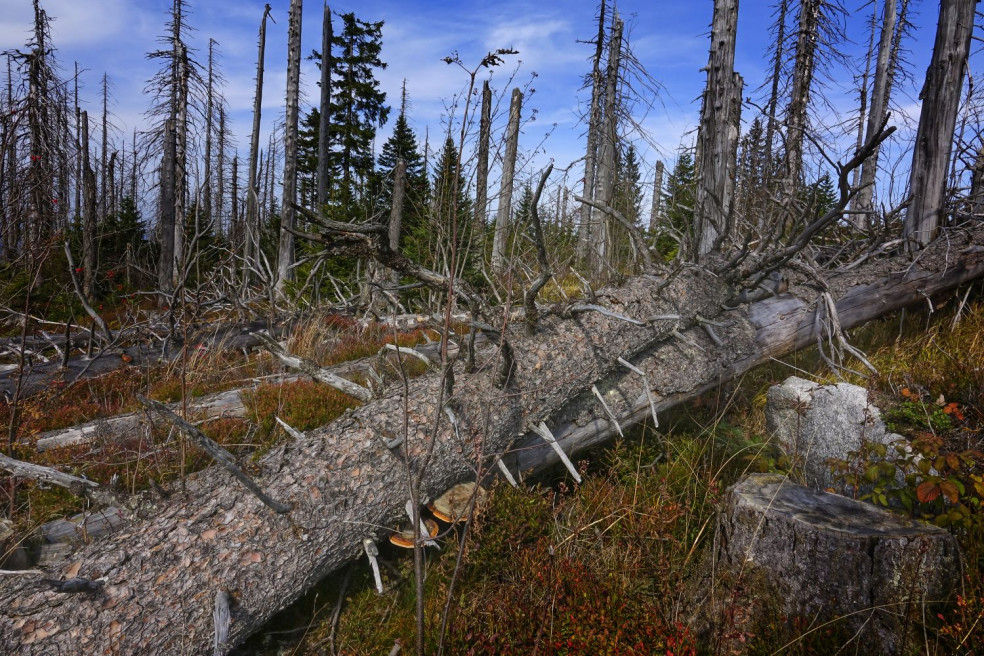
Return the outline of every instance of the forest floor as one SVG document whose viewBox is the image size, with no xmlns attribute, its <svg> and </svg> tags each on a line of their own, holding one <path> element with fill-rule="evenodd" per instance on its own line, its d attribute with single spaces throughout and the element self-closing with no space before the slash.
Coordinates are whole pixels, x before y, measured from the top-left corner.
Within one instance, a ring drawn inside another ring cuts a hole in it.
<svg viewBox="0 0 984 656">
<path fill-rule="evenodd" d="M 579 485 L 561 468 L 513 487 L 500 482 L 472 521 L 447 530 L 438 550 L 428 550 L 424 600 L 427 653 L 522 654 L 704 654 L 681 621 L 685 584 L 712 538 L 714 514 L 726 488 L 748 471 L 785 471 L 790 463 L 766 435 L 764 409 L 766 389 L 793 374 L 831 383 L 839 379 L 809 349 L 757 369 L 742 379 L 660 418 L 659 429 L 644 425 L 616 443 L 579 455 L 576 462 L 585 479 Z M 890 429 L 905 436 L 913 451 L 934 462 L 934 473 L 920 472 L 914 459 L 899 462 L 908 485 L 894 491 L 881 484 L 896 477 L 872 465 L 874 453 L 849 454 L 839 466 L 845 477 L 865 478 L 884 494 L 872 500 L 949 528 L 959 538 L 965 558 L 960 597 L 926 618 L 924 651 L 935 654 L 970 654 L 984 651 L 984 463 L 984 299 L 979 295 L 961 308 L 958 297 L 933 312 L 908 312 L 868 324 L 850 336 L 879 371 L 870 377 L 842 370 L 840 377 L 871 389 Z M 184 475 L 211 463 L 162 425 L 135 437 L 37 453 L 34 444 L 42 432 L 137 409 L 136 393 L 169 403 L 246 385 L 246 417 L 204 419 L 200 428 L 246 463 L 286 436 L 274 415 L 302 432 L 328 422 L 359 402 L 322 385 L 302 380 L 277 382 L 282 369 L 267 353 L 191 347 L 169 362 L 132 364 L 75 382 L 56 376 L 21 404 L 14 456 L 59 467 L 94 480 L 129 492 L 177 484 Z M 416 623 L 412 552 L 381 544 L 384 593 L 378 596 L 364 558 L 332 576 L 269 624 L 239 653 L 388 654 L 397 642 L 412 652 Z M 371 358 L 385 375 L 386 360 L 378 354 L 386 343 L 412 346 L 441 338 L 435 329 L 362 324 L 335 314 L 317 314 L 294 326 L 288 333 L 288 350 L 327 367 Z M 62 489 L 0 479 L 0 502 L 22 536 L 44 523 L 85 509 L 80 500 Z M 768 635 L 746 635 L 751 653 L 828 654 L 845 643 L 836 626 L 810 627 L 806 618 L 794 618 Z M 0 421 L 10 426 L 12 407 L 0 405 Z M 403 363 L 419 373 L 425 366 L 411 358 Z"/>
<path fill-rule="evenodd" d="M 949 528 L 961 542 L 965 571 L 955 599 L 920 618 L 923 654 L 984 654 L 984 331 L 984 298 L 978 296 L 958 312 L 959 298 L 932 312 L 903 312 L 853 331 L 852 338 L 879 372 L 871 376 L 830 371 L 812 349 L 755 370 L 741 380 L 660 418 L 659 430 L 645 425 L 619 441 L 577 457 L 585 481 L 578 485 L 562 467 L 514 488 L 499 480 L 488 502 L 468 526 L 458 525 L 441 541 L 440 550 L 427 549 L 425 592 L 426 653 L 467 654 L 704 654 L 709 646 L 698 644 L 680 619 L 687 581 L 712 539 L 715 513 L 727 487 L 748 472 L 788 471 L 789 459 L 770 441 L 764 424 L 767 388 L 793 375 L 829 383 L 845 380 L 869 388 L 890 430 L 903 434 L 912 450 L 933 462 L 933 474 L 922 473 L 913 457 L 898 463 L 908 481 L 902 489 L 890 490 L 896 474 L 879 470 L 875 453 L 848 454 L 839 467 L 845 479 L 873 482 L 876 492 L 873 502 Z M 384 594 L 378 595 L 365 558 L 330 577 L 253 638 L 241 653 L 280 654 L 387 654 L 399 643 L 403 653 L 413 653 L 416 622 L 412 552 L 382 544 Z M 850 641 L 835 623 L 816 628 L 807 618 L 791 618 L 766 634 L 745 636 L 750 654 L 832 654 Z"/>
</svg>

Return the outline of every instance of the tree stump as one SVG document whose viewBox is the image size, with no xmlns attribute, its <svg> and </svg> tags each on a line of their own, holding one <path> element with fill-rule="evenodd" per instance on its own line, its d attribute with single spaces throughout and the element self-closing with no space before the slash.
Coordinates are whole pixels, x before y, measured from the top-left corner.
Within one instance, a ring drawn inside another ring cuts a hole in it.
<svg viewBox="0 0 984 656">
<path fill-rule="evenodd" d="M 717 643 L 716 653 L 742 653 L 748 643 L 761 636 L 771 642 L 817 630 L 837 641 L 836 647 L 851 642 L 850 653 L 905 655 L 914 645 L 916 622 L 936 616 L 926 605 L 946 600 L 959 576 L 959 551 L 954 537 L 938 527 L 908 519 L 859 501 L 797 485 L 780 475 L 760 474 L 747 476 L 728 490 L 725 505 L 718 517 L 714 546 L 690 586 L 688 620 L 704 643 Z"/>
</svg>

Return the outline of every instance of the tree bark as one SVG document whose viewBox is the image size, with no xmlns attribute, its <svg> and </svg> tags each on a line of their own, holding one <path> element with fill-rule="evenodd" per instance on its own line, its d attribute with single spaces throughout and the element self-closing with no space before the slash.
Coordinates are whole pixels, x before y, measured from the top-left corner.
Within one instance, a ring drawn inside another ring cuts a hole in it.
<svg viewBox="0 0 984 656">
<path fill-rule="evenodd" d="M 815 69 L 819 22 L 822 0 L 801 0 L 795 62 L 791 87 L 791 95 L 786 118 L 787 133 L 785 138 L 786 148 L 784 190 L 788 199 L 795 200 L 799 189 L 803 181 L 803 146 L 808 120 L 808 113 L 813 75 Z"/>
<path fill-rule="evenodd" d="M 471 375 L 456 361 L 452 389 L 438 372 L 401 385 L 304 438 L 277 446 L 256 461 L 257 482 L 268 495 L 293 507 L 285 517 L 273 513 L 216 467 L 191 476 L 159 514 L 74 554 L 56 576 L 105 577 L 99 595 L 62 595 L 26 576 L 11 579 L 0 592 L 0 637 L 9 654 L 91 653 L 101 648 L 121 654 L 211 652 L 213 600 L 218 592 L 229 592 L 237 604 L 228 639 L 233 646 L 324 576 L 363 553 L 362 539 L 380 540 L 404 513 L 410 473 L 422 476 L 421 492 L 433 498 L 455 483 L 471 478 L 480 463 L 486 472 L 500 453 L 512 447 L 506 463 L 512 470 L 544 467 L 557 459 L 555 452 L 527 429 L 546 421 L 567 454 L 615 433 L 615 425 L 590 391 L 596 385 L 622 428 L 701 393 L 769 359 L 815 342 L 814 286 L 794 286 L 789 294 L 731 311 L 721 307 L 733 294 L 717 276 L 690 267 L 667 279 L 642 276 L 597 293 L 597 304 L 542 317 L 536 335 L 507 334 L 514 365 L 502 386 L 495 364 L 499 351 L 484 352 L 480 369 Z M 919 261 L 906 268 L 893 258 L 873 262 L 828 280 L 844 329 L 984 276 L 984 229 L 929 247 Z M 620 357 L 645 373 L 645 379 L 617 362 Z M 716 340 L 710 338 L 704 320 L 715 321 Z M 397 449 L 386 446 L 403 437 Z"/>
<path fill-rule="evenodd" d="M 655 166 L 653 189 L 653 193 L 649 223 L 649 230 L 652 234 L 658 228 L 662 206 L 663 185 L 664 171 L 664 164 L 662 160 L 658 160 Z"/>
<path fill-rule="evenodd" d="M 911 167 L 910 180 L 911 203 L 906 214 L 904 233 L 908 247 L 914 251 L 923 248 L 935 238 L 941 225 L 944 206 L 946 176 L 952 148 L 954 133 L 974 22 L 975 0 L 942 0 L 933 54 L 920 97 L 922 103 Z"/>
<path fill-rule="evenodd" d="M 618 88 L 620 68 L 622 37 L 624 24 L 616 12 L 612 24 L 603 96 L 604 101 L 600 129 L 600 139 L 596 178 L 596 189 L 593 197 L 586 196 L 586 200 L 600 200 L 603 205 L 611 207 L 615 185 L 615 163 L 617 144 L 617 126 Z M 588 256 L 589 269 L 596 280 L 605 280 L 605 270 L 608 265 L 608 249 L 609 231 L 605 212 L 595 214 L 596 207 L 592 206 Z"/>
<path fill-rule="evenodd" d="M 293 205 L 296 201 L 297 171 L 297 150 L 302 16 L 302 0 L 291 0 L 289 19 L 286 115 L 285 121 L 283 195 L 281 207 L 281 222 L 276 291 L 282 296 L 285 292 L 286 283 L 294 279 L 295 246 L 293 233 L 296 213 Z"/>
<path fill-rule="evenodd" d="M 500 274 L 504 271 L 507 257 L 508 240 L 512 209 L 512 199 L 519 135 L 519 128 L 522 99 L 522 91 L 518 88 L 514 88 L 511 98 L 509 121 L 507 125 L 506 140 L 506 150 L 502 167 L 502 179 L 494 237 L 491 263 L 494 270 Z"/>
<path fill-rule="evenodd" d="M 176 216 L 175 209 L 175 132 L 173 120 L 169 119 L 165 121 L 161 183 L 160 219 L 159 223 L 160 253 L 158 267 L 158 286 L 161 291 L 168 291 L 173 290 L 172 283 L 174 269 L 175 227 Z"/>
<path fill-rule="evenodd" d="M 697 148 L 697 184 L 693 255 L 700 259 L 712 251 L 718 243 L 729 236 L 735 178 L 742 86 L 741 78 L 734 70 L 738 6 L 738 0 L 715 0 L 711 32 L 711 43 Z"/>
<path fill-rule="evenodd" d="M 599 9 L 598 30 L 595 53 L 593 59 L 591 80 L 592 96 L 589 117 L 585 163 L 585 172 L 583 180 L 582 194 L 584 198 L 594 199 L 597 170 L 597 158 L 601 140 L 602 100 L 603 81 L 601 70 L 601 61 L 605 39 L 605 26 L 607 17 L 605 0 L 601 0 Z M 589 265 L 592 224 L 592 207 L 583 204 L 580 209 L 580 217 L 578 233 L 578 260 Z"/>
<path fill-rule="evenodd" d="M 82 112 L 82 139 L 83 195 L 83 206 L 82 210 L 83 226 L 82 262 L 83 270 L 83 292 L 87 299 L 92 299 L 95 278 L 97 229 L 95 175 L 90 165 L 89 144 L 89 124 L 87 112 Z"/>
<path fill-rule="evenodd" d="M 797 618 L 823 627 L 828 623 L 845 638 L 845 642 L 830 640 L 850 652 L 881 656 L 912 654 L 924 640 L 917 630 L 928 609 L 947 600 L 960 576 L 960 556 L 956 538 L 946 530 L 925 522 L 916 521 L 856 500 L 807 488 L 776 474 L 752 474 L 727 490 L 724 507 L 718 515 L 714 545 L 688 595 L 690 623 L 701 644 L 724 654 L 745 653 L 747 637 L 792 629 Z"/>
<path fill-rule="evenodd" d="M 488 183 L 489 151 L 491 136 L 491 117 L 492 93 L 488 80 L 484 80 L 483 86 L 478 149 L 478 160 L 476 166 L 476 180 L 475 227 L 476 234 L 484 235 L 488 210 Z"/>
<path fill-rule="evenodd" d="M 874 76 L 874 82 L 867 119 L 866 135 L 870 136 L 876 132 L 884 122 L 888 112 L 888 107 L 891 91 L 891 83 L 894 78 L 894 71 L 889 67 L 895 64 L 891 56 L 897 27 L 897 0 L 884 0 L 884 7 L 882 19 L 882 29 L 879 44 Z M 868 228 L 875 228 L 873 195 L 878 162 L 878 148 L 867 160 L 862 164 L 860 178 L 860 189 L 854 203 L 854 209 L 865 214 Z"/>
<path fill-rule="evenodd" d="M 257 258 L 259 250 L 259 191 L 257 183 L 257 168 L 258 164 L 264 66 L 266 33 L 266 22 L 271 10 L 271 5 L 266 3 L 259 30 L 255 93 L 254 97 L 253 118 L 249 155 L 246 212 L 244 227 L 244 240 L 243 285 L 248 286 Z"/>
<path fill-rule="evenodd" d="M 326 1 L 324 5 L 321 66 L 321 81 L 319 135 L 317 169 L 317 209 L 328 203 L 329 175 L 329 158 L 331 79 L 331 66 L 333 33 L 331 11 Z"/>
</svg>

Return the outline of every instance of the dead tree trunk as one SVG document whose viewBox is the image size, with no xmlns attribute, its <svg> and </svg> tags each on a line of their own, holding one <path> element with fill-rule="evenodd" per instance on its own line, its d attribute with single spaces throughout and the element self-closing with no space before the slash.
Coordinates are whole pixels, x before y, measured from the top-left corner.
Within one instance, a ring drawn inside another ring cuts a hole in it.
<svg viewBox="0 0 984 656">
<path fill-rule="evenodd" d="M 600 140 L 596 179 L 595 197 L 585 197 L 588 201 L 599 200 L 607 207 L 611 207 L 615 185 L 615 162 L 617 145 L 617 121 L 618 89 L 621 55 L 621 47 L 624 24 L 617 14 L 613 18 L 612 31 L 609 41 L 609 54 L 605 78 L 604 99 L 600 129 Z M 589 240 L 589 269 L 596 280 L 603 280 L 605 268 L 608 264 L 608 243 L 609 235 L 607 215 L 591 206 L 591 230 Z"/>
<path fill-rule="evenodd" d="M 320 112 L 317 170 L 317 210 L 328 202 L 329 176 L 329 157 L 331 78 L 332 46 L 333 32 L 330 7 L 326 3 L 324 7 L 322 44 Z"/>
<path fill-rule="evenodd" d="M 942 222 L 946 179 L 958 111 L 974 22 L 975 0 L 942 0 L 933 54 L 920 97 L 922 103 L 911 167 L 910 182 L 911 203 L 907 211 L 904 230 L 907 246 L 912 250 L 919 250 L 935 238 Z"/>
<path fill-rule="evenodd" d="M 86 297 L 91 300 L 95 281 L 97 229 L 95 175 L 90 165 L 89 142 L 89 124 L 87 112 L 81 112 L 82 128 L 81 155 L 83 171 L 83 206 L 82 210 L 83 226 L 82 262 L 83 270 L 83 292 Z"/>
<path fill-rule="evenodd" d="M 0 636 L 8 654 L 89 653 L 110 647 L 120 654 L 212 652 L 212 611 L 216 595 L 232 595 L 236 609 L 225 649 L 229 649 L 324 576 L 363 553 L 362 539 L 379 540 L 406 510 L 408 472 L 422 475 L 421 493 L 433 496 L 474 475 L 474 466 L 490 467 L 500 453 L 512 448 L 505 464 L 515 471 L 542 467 L 558 459 L 554 450 L 528 428 L 548 426 L 566 453 L 599 441 L 630 424 L 704 392 L 766 360 L 816 342 L 816 287 L 793 285 L 792 293 L 731 311 L 721 307 L 733 294 L 717 276 L 694 269 L 686 269 L 661 283 L 646 275 L 597 294 L 603 305 L 575 305 L 541 319 L 535 336 L 508 333 L 508 367 L 496 367 L 499 351 L 485 352 L 478 372 L 467 374 L 461 361 L 454 363 L 454 382 L 435 372 L 395 388 L 330 425 L 271 450 L 256 461 L 257 483 L 269 496 L 292 505 L 286 516 L 272 513 L 221 469 L 211 468 L 188 478 L 185 492 L 176 492 L 152 519 L 137 520 L 123 532 L 83 548 L 49 577 L 102 579 L 99 594 L 66 595 L 29 576 L 8 578 L 0 592 Z M 961 236 L 960 245 L 931 245 L 916 264 L 876 261 L 828 280 L 844 330 L 984 276 L 984 228 Z M 600 407 L 590 387 L 595 384 L 607 402 L 608 411 Z M 644 375 L 624 367 L 620 357 Z"/>
<path fill-rule="evenodd" d="M 176 102 L 174 109 L 175 156 L 174 161 L 174 224 L 172 285 L 176 287 L 181 283 L 184 270 L 187 186 L 187 146 L 188 124 L 189 78 L 190 73 L 186 46 L 175 39 L 177 61 L 175 65 L 177 73 Z M 177 10 L 175 21 L 175 33 L 179 35 L 180 25 L 180 10 Z M 175 6 L 179 5 L 181 1 L 176 1 Z"/>
<path fill-rule="evenodd" d="M 697 148 L 697 182 L 693 253 L 696 258 L 702 258 L 712 251 L 730 232 L 740 116 L 742 85 L 741 77 L 734 70 L 738 6 L 738 0 L 715 0 L 711 32 L 711 43 Z"/>
<path fill-rule="evenodd" d="M 213 215 L 212 196 L 212 151 L 213 147 L 215 78 L 214 67 L 214 47 L 217 42 L 213 39 L 209 39 L 208 68 L 208 76 L 206 92 L 205 125 L 205 137 L 203 181 L 201 191 L 205 220 L 213 224 L 215 234 L 220 234 L 220 226 Z"/>
<path fill-rule="evenodd" d="M 522 99 L 522 92 L 519 88 L 515 88 L 512 93 L 509 119 L 506 135 L 506 150 L 502 167 L 502 179 L 494 237 L 491 263 L 494 270 L 501 274 L 505 269 L 507 255 L 509 231 L 512 209 L 512 197 L 519 136 L 519 128 Z"/>
<path fill-rule="evenodd" d="M 164 150 L 161 171 L 161 194 L 159 227 L 160 237 L 160 252 L 158 268 L 158 287 L 163 291 L 171 291 L 174 268 L 175 204 L 175 135 L 174 122 L 169 118 L 164 125 L 163 146 Z"/>
<path fill-rule="evenodd" d="M 868 112 L 866 133 L 869 137 L 883 125 L 888 112 L 888 106 L 894 74 L 890 67 L 896 63 L 891 57 L 897 26 L 897 0 L 884 0 L 882 27 L 874 76 L 874 83 L 870 100 L 870 108 Z M 853 208 L 867 217 L 867 226 L 872 229 L 875 223 L 873 198 L 874 194 L 874 185 L 878 162 L 878 149 L 861 165 L 860 189 Z"/>
<path fill-rule="evenodd" d="M 821 6 L 823 0 L 801 0 L 798 34 L 790 100 L 786 120 L 787 131 L 785 139 L 786 147 L 785 173 L 783 186 L 787 199 L 791 200 L 795 199 L 803 179 L 803 148 L 815 64 Z"/>
<path fill-rule="evenodd" d="M 294 279 L 295 241 L 293 231 L 295 227 L 295 211 L 293 205 L 296 201 L 297 171 L 297 149 L 302 13 L 302 0 L 291 0 L 289 16 L 287 86 L 284 152 L 283 200 L 281 206 L 281 223 L 276 290 L 279 295 L 284 295 L 286 283 Z"/>
<path fill-rule="evenodd" d="M 259 154 L 259 137 L 260 129 L 266 33 L 266 22 L 272 7 L 266 3 L 260 26 L 253 115 L 253 122 L 250 142 L 248 179 L 244 233 L 243 285 L 248 287 L 259 250 L 259 191 L 257 181 L 257 170 Z"/>
<path fill-rule="evenodd" d="M 601 61 L 605 39 L 605 26 L 607 17 L 605 0 L 601 0 L 599 11 L 598 32 L 591 76 L 592 96 L 589 118 L 582 196 L 592 200 L 595 196 L 595 186 L 597 170 L 597 157 L 600 144 L 600 137 L 602 113 L 602 94 L 603 82 L 601 70 Z M 578 259 L 583 263 L 589 263 L 592 225 L 592 208 L 583 203 L 580 209 L 578 236 Z"/>
<path fill-rule="evenodd" d="M 655 166 L 653 189 L 653 193 L 649 223 L 649 230 L 652 234 L 658 228 L 662 204 L 663 188 L 664 164 L 662 160 L 658 160 Z"/>
<path fill-rule="evenodd" d="M 484 235 L 488 208 L 488 181 L 489 151 L 491 136 L 491 116 L 492 94 L 488 79 L 483 84 L 478 150 L 476 169 L 476 178 L 475 227 L 475 234 Z"/>
</svg>

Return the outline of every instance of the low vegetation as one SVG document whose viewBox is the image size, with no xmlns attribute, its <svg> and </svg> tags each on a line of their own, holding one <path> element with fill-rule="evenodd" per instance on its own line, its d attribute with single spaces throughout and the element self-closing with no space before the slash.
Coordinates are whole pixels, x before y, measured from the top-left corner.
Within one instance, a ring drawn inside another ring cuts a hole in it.
<svg viewBox="0 0 984 656">
<path fill-rule="evenodd" d="M 743 380 L 662 417 L 659 431 L 647 426 L 611 447 L 581 455 L 577 464 L 586 477 L 580 486 L 561 470 L 515 489 L 500 481 L 493 488 L 489 503 L 464 527 L 448 530 L 440 552 L 429 549 L 425 589 L 428 653 L 465 654 L 708 654 L 683 624 L 682 609 L 688 580 L 713 537 L 714 515 L 725 489 L 748 471 L 784 471 L 789 461 L 767 438 L 764 419 L 765 391 L 793 373 L 829 383 L 838 380 L 810 350 L 757 370 Z M 984 649 L 984 508 L 984 445 L 980 444 L 984 413 L 984 304 L 978 300 L 956 314 L 956 303 L 932 315 L 911 313 L 866 326 L 853 336 L 880 373 L 867 377 L 842 370 L 842 378 L 869 387 L 890 427 L 902 434 L 907 456 L 887 467 L 874 447 L 830 466 L 874 486 L 867 500 L 946 527 L 956 535 L 963 549 L 965 577 L 954 600 L 924 624 L 924 654 L 975 654 Z M 276 618 L 269 633 L 255 637 L 249 648 L 265 653 L 381 654 L 399 642 L 409 648 L 416 628 L 413 563 L 405 550 L 383 549 L 385 595 L 377 595 L 364 559 L 314 589 L 305 599 Z M 787 618 L 766 635 L 745 636 L 750 654 L 831 654 L 851 639 L 835 624 L 814 627 L 808 618 Z M 903 473 L 904 486 L 895 487 L 896 467 Z"/>
</svg>

